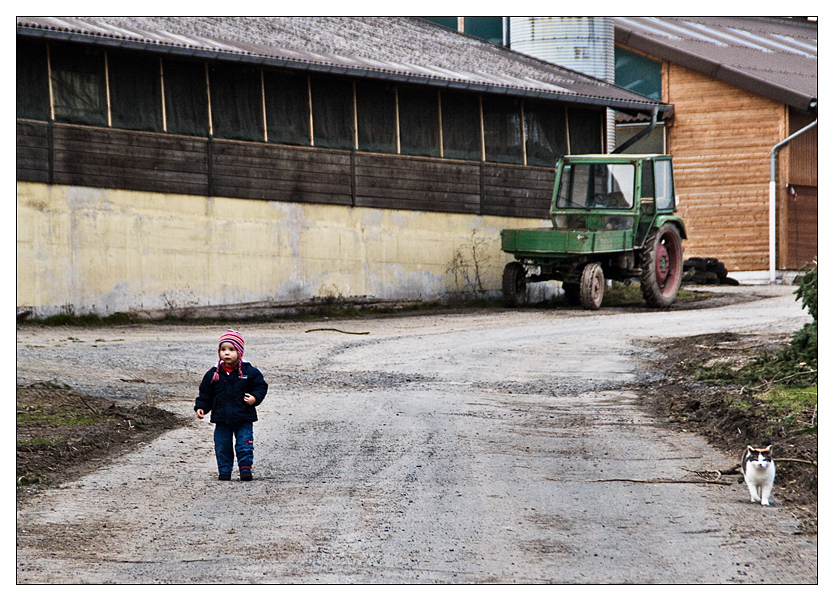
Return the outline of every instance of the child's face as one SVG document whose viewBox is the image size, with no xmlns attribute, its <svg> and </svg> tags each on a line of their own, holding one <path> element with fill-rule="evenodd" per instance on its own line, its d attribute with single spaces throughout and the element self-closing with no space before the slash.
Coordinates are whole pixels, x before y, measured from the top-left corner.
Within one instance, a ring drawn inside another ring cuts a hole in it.
<svg viewBox="0 0 834 601">
<path fill-rule="evenodd" d="M 238 352 L 234 345 L 228 342 L 223 342 L 219 348 L 219 357 L 226 365 L 231 367 L 237 363 L 239 356 Z"/>
</svg>

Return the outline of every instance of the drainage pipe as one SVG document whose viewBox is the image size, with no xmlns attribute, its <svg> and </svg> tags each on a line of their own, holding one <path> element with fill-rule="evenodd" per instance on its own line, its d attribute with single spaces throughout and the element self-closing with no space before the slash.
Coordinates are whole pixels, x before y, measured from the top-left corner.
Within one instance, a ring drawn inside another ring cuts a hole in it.
<svg viewBox="0 0 834 601">
<path fill-rule="evenodd" d="M 770 284 L 775 284 L 776 260 L 776 152 L 788 143 L 794 139 L 817 125 L 818 119 L 809 124 L 772 147 L 770 153 L 770 173 L 769 196 L 769 278 Z"/>
</svg>

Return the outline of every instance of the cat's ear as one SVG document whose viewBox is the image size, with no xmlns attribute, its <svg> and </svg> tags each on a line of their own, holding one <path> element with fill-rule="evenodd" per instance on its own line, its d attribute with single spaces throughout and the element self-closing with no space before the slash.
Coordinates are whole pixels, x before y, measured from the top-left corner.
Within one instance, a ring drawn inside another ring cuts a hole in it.
<svg viewBox="0 0 834 601">
<path fill-rule="evenodd" d="M 748 451 L 753 452 L 754 450 L 752 446 L 750 445 L 748 445 L 747 448 Z"/>
<path fill-rule="evenodd" d="M 764 450 L 766 452 L 770 453 L 772 450 L 772 445 L 768 445 Z"/>
</svg>

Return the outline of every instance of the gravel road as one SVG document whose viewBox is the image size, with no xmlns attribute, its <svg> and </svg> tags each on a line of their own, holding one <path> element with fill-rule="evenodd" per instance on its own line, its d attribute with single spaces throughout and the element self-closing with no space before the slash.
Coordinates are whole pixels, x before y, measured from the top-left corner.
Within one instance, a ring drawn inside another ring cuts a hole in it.
<svg viewBox="0 0 834 601">
<path fill-rule="evenodd" d="M 271 387 L 255 427 L 255 481 L 217 482 L 210 424 L 195 420 L 81 479 L 46 493 L 17 509 L 17 580 L 21 583 L 238 583 L 816 583 L 817 538 L 792 535 L 797 526 L 776 498 L 771 508 L 750 504 L 743 485 L 649 484 L 618 480 L 691 479 L 691 471 L 724 468 L 738 460 L 721 454 L 696 435 L 672 432 L 649 416 L 628 384 L 652 378 L 644 369 L 657 339 L 724 331 L 776 333 L 793 332 L 809 319 L 787 286 L 732 288 L 739 302 L 726 306 L 667 312 L 621 309 L 484 311 L 437 315 L 243 325 L 247 359 L 262 370 Z M 220 326 L 147 325 L 109 328 L 18 328 L 17 337 L 18 384 L 50 379 L 122 403 L 153 402 L 178 414 L 190 415 L 200 376 L 213 364 Z"/>
</svg>

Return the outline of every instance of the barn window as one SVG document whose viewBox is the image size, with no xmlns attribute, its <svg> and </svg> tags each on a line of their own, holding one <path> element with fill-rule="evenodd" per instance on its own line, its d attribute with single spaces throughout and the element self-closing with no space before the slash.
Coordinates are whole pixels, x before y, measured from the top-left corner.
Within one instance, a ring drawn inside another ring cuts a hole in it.
<svg viewBox="0 0 834 601">
<path fill-rule="evenodd" d="M 49 101 L 47 55 L 46 44 L 40 41 L 34 41 L 18 38 L 16 49 L 16 106 L 16 113 L 18 118 L 46 120 L 50 118 Z"/>
<path fill-rule="evenodd" d="M 615 46 L 615 83 L 619 86 L 659 101 L 662 97 L 662 63 Z"/>
<path fill-rule="evenodd" d="M 297 145 L 310 145 L 309 98 L 308 81 L 306 76 L 265 71 L 263 75 L 264 79 L 264 91 L 266 106 L 267 133 L 269 142 Z"/>
<path fill-rule="evenodd" d="M 476 37 L 480 38 L 499 45 L 503 43 L 503 17 L 464 17 L 464 33 Z"/>
<path fill-rule="evenodd" d="M 350 81 L 337 79 L 327 79 L 311 78 L 311 85 L 314 135 L 314 144 L 319 147 L 343 149 L 353 149 L 355 145 L 353 126 L 354 121 L 353 100 L 353 86 Z"/>
<path fill-rule="evenodd" d="M 481 160 L 480 112 L 479 103 L 477 95 L 448 92 L 443 92 L 441 96 L 441 105 L 443 148 L 443 157 L 448 158 L 470 160 Z"/>
<path fill-rule="evenodd" d="M 438 93 L 432 90 L 408 87 L 399 87 L 398 92 L 398 100 L 400 127 L 401 154 L 436 157 L 440 157 L 438 102 Z"/>
<path fill-rule="evenodd" d="M 46 43 L 17 38 L 17 118 L 22 119 L 49 119 L 49 78 L 46 63 Z"/>
<path fill-rule="evenodd" d="M 593 154 L 602 152 L 601 111 L 584 109 L 568 107 L 568 122 L 570 141 L 570 154 Z"/>
<path fill-rule="evenodd" d="M 567 153 L 567 142 L 565 112 L 565 107 L 524 102 L 524 119 L 527 154 L 527 165 L 554 167 L 558 159 Z"/>
<path fill-rule="evenodd" d="M 162 132 L 162 104 L 160 76 L 160 63 L 157 57 L 134 53 L 108 52 L 108 72 L 110 91 L 112 126 L 122 128 L 158 132 Z"/>
<path fill-rule="evenodd" d="M 396 96 L 393 86 L 383 83 L 359 81 L 356 84 L 356 102 L 358 133 L 358 149 L 363 151 L 387 153 L 396 153 L 397 149 L 396 141 Z"/>
<path fill-rule="evenodd" d="M 521 109 L 520 101 L 506 98 L 483 96 L 483 117 L 485 156 L 487 161 L 519 164 L 523 163 Z"/>
<path fill-rule="evenodd" d="M 205 65 L 200 62 L 165 60 L 163 64 L 167 129 L 168 133 L 187 135 L 208 136 L 208 104 Z"/>
<path fill-rule="evenodd" d="M 104 53 L 101 49 L 79 45 L 50 44 L 50 57 L 55 116 L 56 120 L 78 124 L 102 126 L 107 125 L 107 102 Z"/>
<path fill-rule="evenodd" d="M 209 70 L 212 124 L 213 134 L 219 138 L 259 141 L 264 140 L 262 94 L 260 72 L 255 68 L 237 64 L 230 65 L 222 64 L 213 64 Z"/>
</svg>

